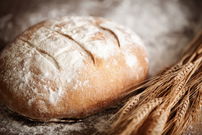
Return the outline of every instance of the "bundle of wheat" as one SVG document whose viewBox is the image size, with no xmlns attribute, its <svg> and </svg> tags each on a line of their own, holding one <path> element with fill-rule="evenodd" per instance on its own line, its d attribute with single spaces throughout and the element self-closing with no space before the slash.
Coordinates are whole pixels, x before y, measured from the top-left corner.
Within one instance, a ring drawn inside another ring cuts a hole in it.
<svg viewBox="0 0 202 135">
<path fill-rule="evenodd" d="M 139 87 L 132 90 L 133 91 L 127 94 L 132 96 L 118 112 L 111 118 L 112 124 L 110 134 L 131 135 L 154 135 L 169 134 L 178 135 L 182 134 L 185 129 L 192 123 L 197 121 L 201 112 L 202 102 L 202 32 L 194 39 L 186 50 L 181 60 L 175 65 L 164 71 L 155 77 L 152 78 L 145 82 Z"/>
</svg>

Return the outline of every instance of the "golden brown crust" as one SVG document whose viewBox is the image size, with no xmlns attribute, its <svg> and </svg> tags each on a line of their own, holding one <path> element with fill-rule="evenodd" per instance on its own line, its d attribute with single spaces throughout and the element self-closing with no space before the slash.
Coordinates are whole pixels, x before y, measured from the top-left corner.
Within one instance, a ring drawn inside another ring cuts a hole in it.
<svg viewBox="0 0 202 135">
<path fill-rule="evenodd" d="M 47 121 L 56 118 L 78 118 L 87 116 L 100 110 L 116 101 L 130 88 L 146 78 L 148 67 L 148 62 L 144 47 L 138 37 L 133 33 L 120 26 L 101 18 L 83 17 L 65 17 L 61 19 L 45 21 L 30 28 L 18 37 L 10 46 L 3 50 L 0 56 L 0 90 L 2 102 L 12 110 L 32 119 L 36 119 L 42 121 Z"/>
</svg>

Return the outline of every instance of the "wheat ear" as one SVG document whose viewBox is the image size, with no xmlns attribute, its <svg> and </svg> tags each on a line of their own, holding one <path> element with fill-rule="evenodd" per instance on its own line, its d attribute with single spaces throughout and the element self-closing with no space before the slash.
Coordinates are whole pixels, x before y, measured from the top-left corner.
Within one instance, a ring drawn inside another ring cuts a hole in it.
<svg viewBox="0 0 202 135">
<path fill-rule="evenodd" d="M 187 94 L 182 101 L 181 105 L 180 106 L 177 111 L 175 118 L 175 121 L 174 119 L 176 127 L 179 127 L 180 124 L 183 120 L 189 107 L 189 94 Z"/>
<path fill-rule="evenodd" d="M 129 99 L 129 101 L 127 101 L 125 105 L 118 111 L 112 119 L 112 120 L 118 117 L 121 118 L 126 115 L 138 104 L 140 97 L 141 94 L 134 96 Z"/>
<path fill-rule="evenodd" d="M 130 121 L 124 129 L 125 130 L 123 130 L 118 134 L 122 135 L 126 135 L 135 134 L 136 131 L 134 129 L 132 132 L 131 127 L 137 127 L 141 126 L 140 123 L 142 123 L 142 122 L 145 118 L 146 117 L 149 115 L 152 110 L 160 104 L 161 104 L 162 100 L 162 98 L 158 98 L 154 99 L 148 102 L 143 104 L 137 108 L 137 109 L 132 112 L 131 117 L 128 117 L 127 121 L 128 120 Z"/>
<path fill-rule="evenodd" d="M 145 123 L 145 126 L 141 127 L 144 129 L 142 130 L 141 129 L 139 134 L 150 135 L 161 135 L 163 133 L 164 129 L 164 128 L 166 125 L 166 123 L 170 113 L 170 109 L 169 107 L 165 107 L 165 106 L 163 103 L 162 106 L 158 107 L 151 115 L 147 120 Z M 143 130 L 145 129 L 147 129 L 147 130 Z"/>
</svg>

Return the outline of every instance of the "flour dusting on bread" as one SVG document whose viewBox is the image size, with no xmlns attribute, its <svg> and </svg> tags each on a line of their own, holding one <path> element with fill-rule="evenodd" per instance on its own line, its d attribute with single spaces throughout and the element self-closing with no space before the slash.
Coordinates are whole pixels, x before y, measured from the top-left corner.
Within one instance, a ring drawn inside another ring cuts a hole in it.
<svg viewBox="0 0 202 135">
<path fill-rule="evenodd" d="M 0 86 L 5 88 L 0 90 L 4 101 L 7 106 L 13 110 L 27 117 L 44 121 L 55 118 L 72 117 L 77 118 L 86 116 L 98 111 L 107 106 L 114 101 L 120 98 L 122 93 L 132 86 L 136 85 L 146 77 L 148 68 L 147 56 L 142 42 L 135 34 L 121 26 L 101 18 L 85 17 L 66 17 L 56 20 L 48 20 L 40 23 L 30 28 L 23 33 L 8 47 L 0 54 Z"/>
</svg>

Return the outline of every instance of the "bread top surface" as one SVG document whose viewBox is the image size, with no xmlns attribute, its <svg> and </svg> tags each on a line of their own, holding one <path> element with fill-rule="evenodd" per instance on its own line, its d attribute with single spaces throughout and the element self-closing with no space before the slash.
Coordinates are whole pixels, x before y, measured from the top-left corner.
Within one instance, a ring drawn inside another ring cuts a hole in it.
<svg viewBox="0 0 202 135">
<path fill-rule="evenodd" d="M 102 18 L 84 17 L 66 17 L 58 19 L 45 21 L 33 26 L 16 38 L 16 40 L 6 47 L 0 54 L 0 100 L 12 110 L 20 114 L 30 118 L 45 121 L 55 118 L 78 118 L 83 117 L 98 111 L 104 107 L 108 106 L 119 98 L 132 86 L 136 85 L 146 77 L 148 70 L 148 59 L 142 42 L 136 34 L 121 26 Z"/>
</svg>

